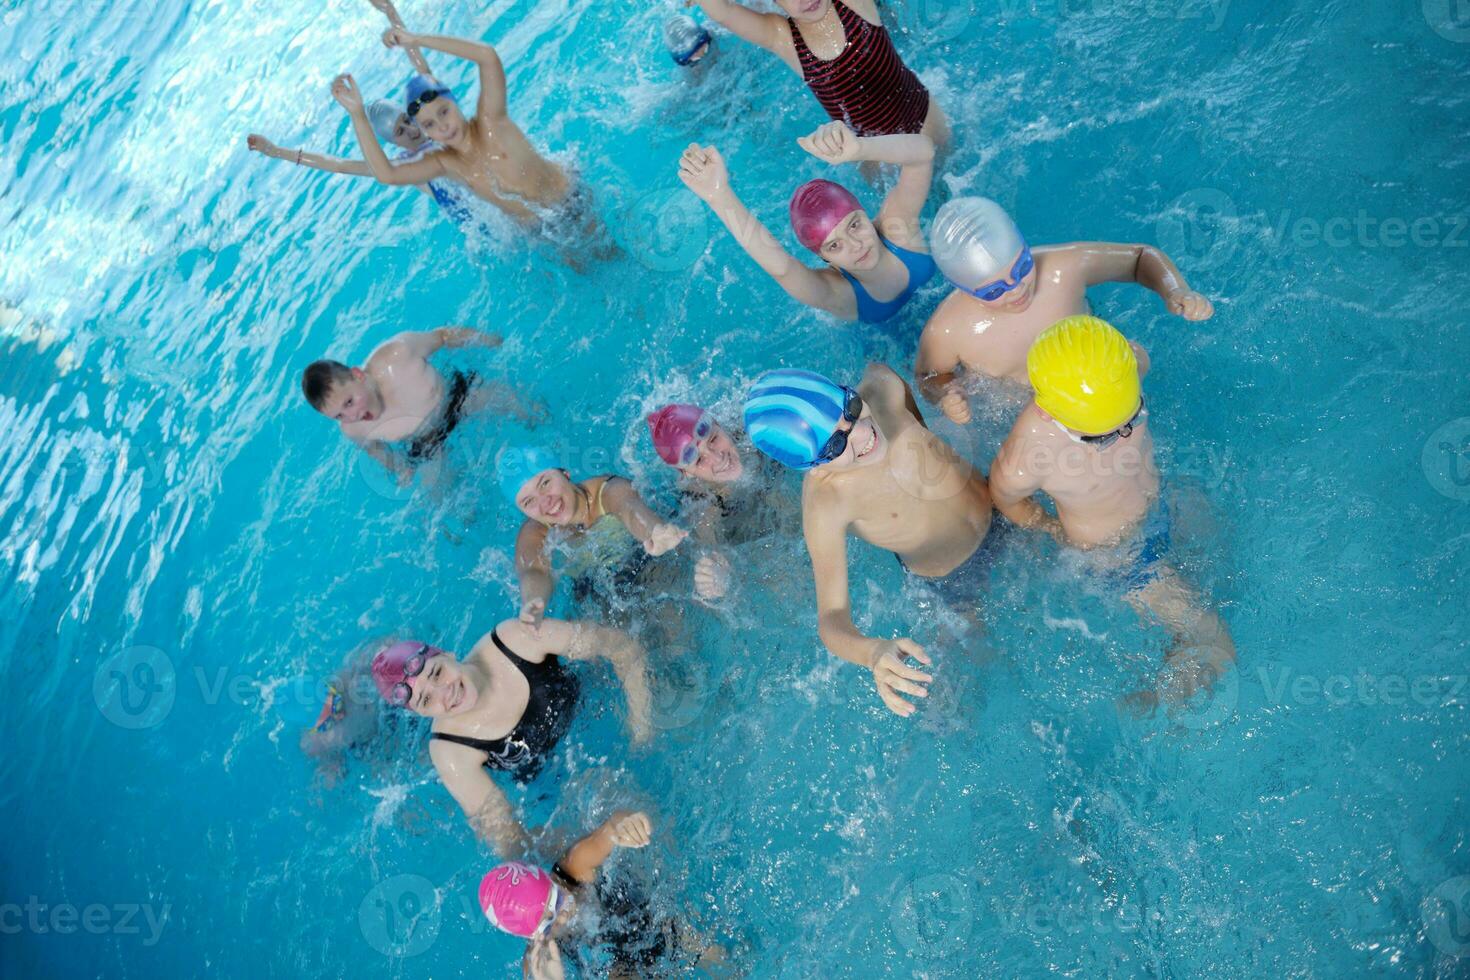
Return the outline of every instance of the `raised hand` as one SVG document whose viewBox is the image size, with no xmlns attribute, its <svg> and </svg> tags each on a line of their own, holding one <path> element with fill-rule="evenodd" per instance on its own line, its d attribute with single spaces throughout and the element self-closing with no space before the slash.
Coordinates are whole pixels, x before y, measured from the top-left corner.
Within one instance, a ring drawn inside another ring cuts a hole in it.
<svg viewBox="0 0 1470 980">
<path fill-rule="evenodd" d="M 643 543 L 644 550 L 651 556 L 657 557 L 673 549 L 687 537 L 688 531 L 671 524 L 664 523 L 654 527 L 650 533 L 649 539 Z"/>
<path fill-rule="evenodd" d="M 651 842 L 652 821 L 644 812 L 625 812 L 615 813 L 605 824 L 609 838 L 615 846 L 627 848 L 643 848 Z"/>
<path fill-rule="evenodd" d="M 1166 305 L 1170 312 L 1191 321 L 1202 321 L 1210 318 L 1214 311 L 1212 302 L 1202 294 L 1186 288 L 1173 290 L 1166 299 Z"/>
<path fill-rule="evenodd" d="M 557 942 L 544 936 L 531 941 L 524 958 L 524 975 L 532 980 L 565 980 L 565 970 Z"/>
<path fill-rule="evenodd" d="M 932 676 L 907 665 L 904 661 L 907 656 L 925 665 L 932 663 L 921 646 L 906 637 L 882 642 L 872 668 L 875 685 L 882 700 L 889 709 L 902 717 L 911 716 L 916 709 L 914 704 L 898 695 L 905 694 L 915 697 L 928 697 L 926 685 L 932 681 Z"/>
<path fill-rule="evenodd" d="M 806 137 L 797 138 L 798 145 L 812 155 L 830 164 L 849 162 L 859 159 L 859 137 L 842 121 L 834 121 L 823 125 Z"/>
<path fill-rule="evenodd" d="M 679 177 L 688 188 L 707 203 L 712 203 L 730 190 L 730 182 L 725 162 L 716 147 L 691 144 L 682 154 L 679 164 Z"/>
<path fill-rule="evenodd" d="M 261 135 L 257 134 L 249 134 L 247 137 L 247 146 L 250 150 L 261 153 L 268 156 L 275 156 L 279 153 L 279 149 L 273 142 Z"/>
<path fill-rule="evenodd" d="M 361 112 L 363 108 L 362 96 L 355 80 L 351 74 L 341 74 L 334 79 L 331 88 L 331 92 L 335 100 L 340 104 L 350 113 Z"/>
<path fill-rule="evenodd" d="M 546 601 L 540 597 L 526 600 L 522 605 L 519 615 L 519 620 L 528 626 L 533 635 L 539 634 L 540 626 L 545 613 Z"/>
<path fill-rule="evenodd" d="M 417 46 L 417 37 L 403 27 L 393 26 L 385 30 L 382 36 L 382 41 L 387 48 L 404 48 Z"/>
<path fill-rule="evenodd" d="M 967 393 L 952 388 L 944 393 L 939 402 L 939 406 L 944 415 L 953 422 L 961 425 L 968 424 L 971 420 L 971 413 Z"/>
</svg>

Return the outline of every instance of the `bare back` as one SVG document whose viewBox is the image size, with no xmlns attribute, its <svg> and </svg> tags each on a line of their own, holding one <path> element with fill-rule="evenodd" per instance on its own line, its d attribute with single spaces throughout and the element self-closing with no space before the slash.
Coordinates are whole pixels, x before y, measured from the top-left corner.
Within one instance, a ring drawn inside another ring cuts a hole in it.
<svg viewBox="0 0 1470 980">
<path fill-rule="evenodd" d="M 383 400 L 382 412 L 374 419 L 341 425 L 343 433 L 357 442 L 381 441 L 390 442 L 409 438 L 440 412 L 444 397 L 443 377 L 427 360 L 399 338 L 393 338 L 378 347 L 367 360 L 364 371 L 376 386 Z"/>
</svg>

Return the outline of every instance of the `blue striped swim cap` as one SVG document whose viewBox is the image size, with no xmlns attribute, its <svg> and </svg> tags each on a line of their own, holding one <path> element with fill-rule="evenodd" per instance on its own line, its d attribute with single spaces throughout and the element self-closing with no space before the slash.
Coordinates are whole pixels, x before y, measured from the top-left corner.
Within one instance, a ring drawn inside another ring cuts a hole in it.
<svg viewBox="0 0 1470 980">
<path fill-rule="evenodd" d="M 744 407 L 745 432 L 759 450 L 784 465 L 799 470 L 807 470 L 816 465 L 818 456 L 837 429 L 848 401 L 847 390 L 823 376 L 811 372 L 792 369 L 778 369 L 762 375 L 751 388 Z"/>
</svg>

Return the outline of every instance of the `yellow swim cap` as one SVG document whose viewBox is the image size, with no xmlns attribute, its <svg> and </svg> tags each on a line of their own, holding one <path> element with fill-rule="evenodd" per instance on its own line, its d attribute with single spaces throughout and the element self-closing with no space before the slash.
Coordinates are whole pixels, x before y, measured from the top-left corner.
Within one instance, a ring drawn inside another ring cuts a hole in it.
<svg viewBox="0 0 1470 980">
<path fill-rule="evenodd" d="M 1027 367 L 1037 406 L 1067 427 L 1084 434 L 1099 435 L 1111 432 L 1128 422 L 1141 406 L 1141 388 L 1136 358 L 1126 338 L 1109 323 L 1093 316 L 1077 315 L 1062 319 L 1043 332 L 1028 352 Z"/>
</svg>

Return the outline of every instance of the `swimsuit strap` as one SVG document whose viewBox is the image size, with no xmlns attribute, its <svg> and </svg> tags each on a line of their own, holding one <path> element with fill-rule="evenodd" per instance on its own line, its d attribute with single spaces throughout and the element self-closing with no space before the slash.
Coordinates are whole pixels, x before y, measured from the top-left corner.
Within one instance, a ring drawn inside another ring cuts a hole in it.
<svg viewBox="0 0 1470 980">
<path fill-rule="evenodd" d="M 794 18 L 787 18 L 792 34 L 793 40 L 805 78 L 808 61 L 818 65 L 834 62 L 854 44 L 854 29 L 861 31 L 862 26 L 872 26 L 838 0 L 833 0 L 833 7 L 837 11 L 844 34 L 844 46 L 834 59 L 821 59 L 814 54 L 806 43 Z M 861 23 L 855 26 L 852 22 L 854 18 Z"/>
<path fill-rule="evenodd" d="M 903 263 L 908 273 L 908 279 L 902 290 L 890 300 L 880 301 L 871 296 L 857 278 L 844 270 L 838 270 L 853 288 L 858 308 L 859 319 L 864 322 L 880 322 L 890 318 L 900 311 L 916 291 L 933 277 L 937 268 L 931 256 L 902 248 L 880 235 L 880 242 Z"/>
</svg>

